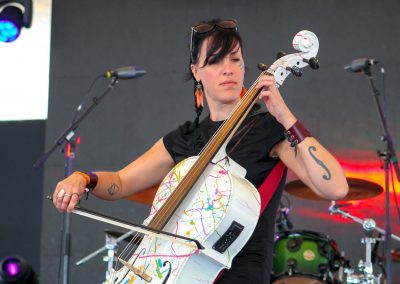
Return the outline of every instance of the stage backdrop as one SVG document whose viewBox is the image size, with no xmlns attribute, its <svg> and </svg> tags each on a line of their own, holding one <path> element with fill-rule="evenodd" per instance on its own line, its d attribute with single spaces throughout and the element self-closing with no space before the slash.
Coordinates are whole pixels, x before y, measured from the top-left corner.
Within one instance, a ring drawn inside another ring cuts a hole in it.
<svg viewBox="0 0 400 284">
<path fill-rule="evenodd" d="M 400 116 L 398 110 L 400 105 L 398 48 L 400 44 L 400 30 L 398 26 L 400 4 L 397 0 L 387 1 L 360 0 L 352 1 L 277 1 L 257 0 L 201 1 L 71 0 L 53 1 L 49 114 L 46 131 L 46 149 L 50 148 L 61 133 L 67 128 L 80 102 L 101 95 L 110 83 L 108 79 L 100 79 L 87 97 L 87 91 L 94 78 L 108 70 L 133 64 L 147 70 L 146 76 L 137 79 L 121 81 L 102 101 L 100 105 L 86 118 L 75 132 L 81 141 L 73 163 L 73 170 L 117 170 L 136 158 L 167 132 L 184 121 L 194 119 L 193 94 L 193 82 L 185 81 L 189 58 L 188 50 L 190 26 L 203 19 L 219 18 L 236 18 L 239 23 L 239 30 L 243 37 L 247 71 L 245 86 L 249 87 L 258 75 L 257 63 L 272 64 L 278 51 L 294 52 L 291 43 L 295 34 L 301 30 L 311 30 L 318 36 L 320 43 L 319 59 L 322 67 L 316 71 L 306 68 L 301 78 L 289 77 L 280 91 L 294 113 L 327 148 L 331 150 L 346 167 L 349 176 L 376 177 L 377 182 L 383 182 L 376 149 L 385 149 L 381 141 L 382 129 L 370 87 L 364 75 L 344 72 L 344 65 L 359 57 L 375 58 L 385 64 L 385 89 L 379 67 L 373 67 L 375 81 L 380 91 L 385 91 L 387 117 L 396 147 L 400 150 Z M 360 240 L 364 234 L 361 225 L 328 215 L 329 202 L 314 202 L 290 196 L 291 204 L 291 218 L 296 230 L 310 230 L 330 236 L 350 260 L 353 267 L 357 266 L 358 261 L 365 258 L 365 250 Z M 101 260 L 105 252 L 77 267 L 75 262 L 105 245 L 105 230 L 122 230 L 87 218 L 74 215 L 71 219 L 71 246 L 70 283 L 101 283 L 105 277 L 106 263 Z M 41 258 L 40 283 L 56 283 L 59 271 L 61 215 L 54 209 L 51 202 L 44 202 L 42 212 Z M 120 218 L 141 222 L 149 212 L 149 206 L 127 200 L 107 202 L 90 197 L 80 205 Z M 345 209 L 361 218 L 375 218 L 379 226 L 385 227 L 383 195 L 374 199 L 354 203 Z M 64 174 L 64 156 L 57 150 L 46 163 L 43 195 L 51 194 L 57 182 Z M 399 216 L 392 210 L 393 233 L 399 234 Z M 393 275 L 399 275 L 399 264 L 393 264 Z M 393 241 L 394 248 L 400 246 L 399 242 Z"/>
<path fill-rule="evenodd" d="M 17 255 L 25 259 L 32 267 L 34 271 L 39 272 L 40 262 L 40 248 L 41 226 L 43 195 L 43 168 L 34 168 L 33 165 L 36 159 L 43 153 L 45 136 L 45 120 L 32 120 L 30 121 L 4 121 L 0 122 L 0 131 L 1 135 L 0 144 L 1 153 L 0 168 L 2 183 L 0 191 L 1 196 L 0 201 L 0 257 L 1 259 L 9 255 Z"/>
</svg>

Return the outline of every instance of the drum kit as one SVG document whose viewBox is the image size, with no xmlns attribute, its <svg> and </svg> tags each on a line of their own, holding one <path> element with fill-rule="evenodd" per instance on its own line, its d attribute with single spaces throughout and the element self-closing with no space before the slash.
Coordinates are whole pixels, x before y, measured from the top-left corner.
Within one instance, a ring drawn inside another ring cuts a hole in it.
<svg viewBox="0 0 400 284">
<path fill-rule="evenodd" d="M 377 250 L 379 243 L 385 241 L 382 237 L 384 230 L 378 227 L 372 218 L 360 219 L 341 209 L 345 205 L 331 201 L 329 209 L 330 214 L 336 214 L 360 224 L 365 232 L 365 237 L 361 238 L 361 242 L 365 247 L 365 259 L 358 262 L 357 269 L 352 268 L 349 261 L 339 249 L 337 243 L 327 235 L 319 232 L 308 230 L 294 230 L 289 218 L 290 205 L 285 207 L 281 204 L 276 222 L 278 230 L 275 240 L 273 270 L 271 283 L 276 284 L 350 284 L 354 283 L 371 284 L 384 284 L 384 268 L 382 264 L 383 258 L 377 255 Z M 106 283 L 110 276 L 119 246 L 123 242 L 132 242 L 132 230 L 125 233 L 113 231 L 105 231 L 105 245 L 77 262 L 77 266 L 104 252 L 103 261 L 107 263 L 107 270 L 105 275 Z M 377 196 L 383 192 L 383 188 L 376 183 L 354 178 L 348 178 L 349 192 L 341 201 L 350 201 L 366 199 Z M 330 201 L 321 198 L 299 180 L 295 180 L 285 185 L 285 191 L 290 195 L 309 200 L 321 200 Z M 400 262 L 400 248 L 392 252 L 392 262 Z M 378 262 L 378 266 L 383 270 L 379 273 L 373 271 L 374 262 Z M 400 241 L 400 237 L 392 234 L 392 239 Z M 377 232 L 377 237 L 372 233 Z"/>
<path fill-rule="evenodd" d="M 336 214 L 349 219 L 361 225 L 365 233 L 365 237 L 361 238 L 361 242 L 365 247 L 365 259 L 358 262 L 357 269 L 351 268 L 350 261 L 345 258 L 344 253 L 339 251 L 338 246 L 335 241 L 325 234 L 304 230 L 292 230 L 292 225 L 288 218 L 289 208 L 285 208 L 282 203 L 277 219 L 277 225 L 278 231 L 275 238 L 274 257 L 272 280 L 272 284 L 320 284 L 324 283 L 333 284 L 344 284 L 355 283 L 376 284 L 385 283 L 384 274 L 383 258 L 377 255 L 378 244 L 384 240 L 381 236 L 386 232 L 377 226 L 374 220 L 370 218 L 360 219 L 341 209 L 346 204 L 338 204 L 332 200 L 329 210 L 330 215 Z M 354 178 L 348 178 L 349 192 L 341 201 L 360 200 L 375 197 L 383 192 L 383 188 L 376 183 Z M 324 200 L 300 181 L 296 180 L 287 184 L 285 190 L 289 195 L 309 200 Z M 400 262 L 400 249 L 392 251 L 392 262 Z M 376 261 L 382 272 L 374 272 L 373 268 Z M 392 234 L 391 238 L 400 242 L 400 237 Z M 374 232 L 378 233 L 376 237 Z"/>
</svg>

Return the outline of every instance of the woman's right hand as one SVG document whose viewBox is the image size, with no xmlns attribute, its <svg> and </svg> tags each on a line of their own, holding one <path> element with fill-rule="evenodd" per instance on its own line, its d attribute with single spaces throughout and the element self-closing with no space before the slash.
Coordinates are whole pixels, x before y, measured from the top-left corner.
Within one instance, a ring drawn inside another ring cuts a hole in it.
<svg viewBox="0 0 400 284">
<path fill-rule="evenodd" d="M 87 186 L 86 180 L 83 176 L 75 172 L 68 177 L 62 181 L 58 182 L 53 194 L 53 203 L 56 208 L 61 212 L 71 212 L 79 201 L 82 196 L 86 193 L 86 184 Z"/>
<path fill-rule="evenodd" d="M 122 169 L 116 172 L 95 171 L 98 178 L 98 182 L 95 188 L 91 189 L 90 193 L 98 198 L 105 200 L 116 200 L 124 198 L 141 191 L 159 184 L 168 172 L 174 165 L 174 161 L 165 147 L 161 138 L 145 153 L 137 159 Z M 85 193 L 90 180 L 85 179 L 85 175 L 79 172 L 74 172 L 68 177 L 57 184 L 53 194 L 53 202 L 55 207 L 61 212 L 71 212 Z"/>
</svg>

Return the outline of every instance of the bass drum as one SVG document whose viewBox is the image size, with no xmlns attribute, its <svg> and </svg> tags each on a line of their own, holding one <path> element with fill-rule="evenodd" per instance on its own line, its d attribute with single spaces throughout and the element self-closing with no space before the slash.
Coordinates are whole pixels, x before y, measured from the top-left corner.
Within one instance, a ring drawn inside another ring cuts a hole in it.
<svg viewBox="0 0 400 284">
<path fill-rule="evenodd" d="M 293 231 L 280 233 L 276 237 L 274 252 L 274 258 L 272 278 L 272 283 L 277 284 L 311 284 L 334 283 L 338 283 L 335 279 L 335 274 L 339 269 L 342 263 L 342 259 L 338 250 L 335 242 L 323 234 L 311 231 Z"/>
</svg>

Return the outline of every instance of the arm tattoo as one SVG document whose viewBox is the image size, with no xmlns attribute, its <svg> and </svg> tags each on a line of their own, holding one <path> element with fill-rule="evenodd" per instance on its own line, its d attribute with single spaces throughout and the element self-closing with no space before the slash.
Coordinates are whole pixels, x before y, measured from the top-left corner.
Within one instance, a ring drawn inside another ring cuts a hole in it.
<svg viewBox="0 0 400 284">
<path fill-rule="evenodd" d="M 120 189 L 121 188 L 117 187 L 119 186 L 113 183 L 109 189 L 108 190 L 109 195 L 112 196 L 118 193 Z"/>
<path fill-rule="evenodd" d="M 316 162 L 316 163 L 324 169 L 327 173 L 327 175 L 323 175 L 323 179 L 326 180 L 330 180 L 332 176 L 331 173 L 325 164 L 315 156 L 312 152 L 312 151 L 316 151 L 316 148 L 314 146 L 310 146 L 308 149 L 309 152 L 312 157 Z"/>
</svg>

